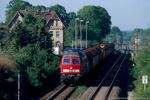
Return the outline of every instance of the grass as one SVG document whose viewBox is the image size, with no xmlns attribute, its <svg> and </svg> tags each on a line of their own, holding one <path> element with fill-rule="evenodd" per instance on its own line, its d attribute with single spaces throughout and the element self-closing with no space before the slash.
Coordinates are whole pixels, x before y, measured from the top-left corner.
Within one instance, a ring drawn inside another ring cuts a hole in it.
<svg viewBox="0 0 150 100">
<path fill-rule="evenodd" d="M 85 86 L 78 86 L 74 93 L 73 92 L 73 96 L 77 97 L 78 95 L 78 97 L 82 96 L 84 92 L 89 88 Z"/>
<path fill-rule="evenodd" d="M 7 69 L 11 71 L 13 71 L 17 69 L 15 62 L 10 59 L 8 59 L 10 58 L 4 55 L 0 55 L 0 70 L 2 68 Z"/>
</svg>

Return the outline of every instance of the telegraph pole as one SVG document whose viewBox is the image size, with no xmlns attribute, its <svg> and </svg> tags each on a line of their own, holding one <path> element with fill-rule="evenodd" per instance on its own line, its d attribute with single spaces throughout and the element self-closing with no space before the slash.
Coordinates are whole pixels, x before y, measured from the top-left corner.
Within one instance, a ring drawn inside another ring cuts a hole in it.
<svg viewBox="0 0 150 100">
<path fill-rule="evenodd" d="M 138 36 L 138 32 L 137 35 L 137 53 L 138 51 L 138 39 L 139 41 Z"/>
<path fill-rule="evenodd" d="M 20 72 L 19 70 L 18 77 L 18 100 L 20 100 Z"/>
</svg>

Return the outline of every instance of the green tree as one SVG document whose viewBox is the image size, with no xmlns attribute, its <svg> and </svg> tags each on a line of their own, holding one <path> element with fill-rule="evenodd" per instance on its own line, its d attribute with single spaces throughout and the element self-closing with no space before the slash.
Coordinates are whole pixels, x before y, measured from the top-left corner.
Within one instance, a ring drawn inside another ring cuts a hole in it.
<svg viewBox="0 0 150 100">
<path fill-rule="evenodd" d="M 8 31 L 7 27 L 2 24 L 0 24 L 0 49 L 3 49 L 1 50 L 6 49 L 8 49 L 6 47 L 8 46 L 9 38 Z"/>
<path fill-rule="evenodd" d="M 71 20 L 68 26 L 68 28 L 67 26 L 64 32 L 64 37 L 68 37 L 69 38 L 64 38 L 64 43 L 65 45 L 63 46 L 71 46 L 72 44 L 72 39 L 74 42 L 75 38 L 74 40 L 75 34 L 75 20 L 73 20 L 75 19 Z"/>
<path fill-rule="evenodd" d="M 110 33 L 111 19 L 110 15 L 108 13 L 105 9 L 106 8 L 103 8 L 99 6 L 85 6 L 79 10 L 78 13 L 79 18 L 84 20 L 85 21 L 89 21 L 89 25 L 87 26 L 89 26 L 88 31 L 89 29 L 88 35 L 90 38 L 90 40 L 96 40 L 100 43 L 102 39 L 103 38 L 108 34 Z"/>
<path fill-rule="evenodd" d="M 13 30 L 11 30 L 9 34 L 10 35 L 9 42 L 10 40 L 8 51 L 4 51 L 9 54 L 10 57 L 16 61 L 17 65 L 17 66 L 21 72 L 22 78 L 22 85 L 25 87 L 22 87 L 22 91 L 25 95 L 27 90 L 27 92 L 31 91 L 35 93 L 31 96 L 34 96 L 42 90 L 40 89 L 43 89 L 50 84 L 59 79 L 59 65 L 60 65 L 58 57 L 55 56 L 52 52 L 53 42 L 52 44 L 51 36 L 47 28 L 44 20 L 40 18 L 36 18 L 32 15 L 29 13 L 24 16 L 24 18 L 23 22 L 18 22 L 16 26 Z M 29 91 L 27 87 L 31 87 Z M 15 89 L 17 88 L 15 87 L 14 87 Z M 25 98 L 28 99 L 30 98 Z"/>
<path fill-rule="evenodd" d="M 39 43 L 39 44 L 41 48 L 41 49 L 45 49 L 48 51 L 46 52 L 52 53 L 52 48 L 53 44 L 51 39 L 51 35 L 49 33 L 47 28 L 46 27 L 45 22 L 44 20 L 40 18 L 36 18 L 32 15 L 30 14 L 26 14 L 24 17 L 23 23 L 18 23 L 17 27 L 10 32 L 11 36 L 11 45 L 10 47 L 16 50 L 18 50 L 21 46 L 21 48 L 28 45 L 29 44 Z"/>
<path fill-rule="evenodd" d="M 115 26 L 113 26 L 110 33 L 111 34 L 111 38 L 112 36 L 114 41 L 111 43 L 117 43 L 117 39 L 121 41 L 118 41 L 121 46 L 122 42 L 122 38 L 123 40 L 121 29 L 120 31 L 119 27 Z"/>
<path fill-rule="evenodd" d="M 24 9 L 29 7 L 32 6 L 32 5 L 27 2 L 26 2 L 22 0 L 11 0 L 7 6 L 6 9 L 6 22 L 5 20 L 6 24 L 11 20 L 11 18 L 15 15 L 13 14 L 17 14 L 15 13 L 20 10 L 24 10 Z"/>
<path fill-rule="evenodd" d="M 120 31 L 119 27 L 115 26 L 113 26 L 110 33 L 113 34 L 121 36 L 122 34 L 121 33 L 121 29 Z"/>
<path fill-rule="evenodd" d="M 31 44 L 27 45 L 27 46 L 20 49 L 19 50 L 18 54 L 15 58 L 17 62 L 21 68 L 21 70 L 23 74 L 25 70 L 26 75 L 25 75 L 28 80 L 29 80 L 29 84 L 32 86 L 37 87 L 43 87 L 45 83 L 46 84 L 47 84 L 54 80 L 54 78 L 49 79 L 54 75 L 58 80 L 59 63 L 58 62 L 54 64 L 51 64 L 55 62 L 55 59 L 57 62 L 57 58 L 55 57 L 52 58 L 56 58 L 52 60 L 54 61 L 47 62 L 47 61 L 49 57 L 48 53 L 44 50 L 41 50 L 38 44 Z"/>
<path fill-rule="evenodd" d="M 1 52 L 0 53 L 0 99 L 3 100 L 8 100 L 15 99 L 13 100 L 17 99 L 17 88 L 13 88 L 16 87 L 17 87 L 17 68 L 13 60 L 12 60 Z"/>
<path fill-rule="evenodd" d="M 65 27 L 70 27 L 69 23 L 73 23 L 71 21 L 75 19 L 76 17 L 76 13 L 74 12 L 70 12 L 70 14 L 69 12 L 65 18 L 64 18 L 63 22 L 65 25 Z M 72 25 L 72 27 L 73 27 L 73 26 Z"/>
<path fill-rule="evenodd" d="M 58 4 L 55 5 L 50 7 L 46 8 L 52 10 L 50 11 L 55 11 L 58 15 L 62 21 L 65 26 L 67 27 L 71 20 L 75 18 L 76 17 L 76 13 L 73 12 L 67 13 L 65 7 L 62 6 Z"/>
<path fill-rule="evenodd" d="M 146 38 L 145 39 L 146 33 L 145 34 L 144 29 L 135 28 L 134 30 L 133 28 L 131 35 L 132 43 L 135 43 L 135 39 L 137 39 L 137 38 L 141 40 L 138 42 L 138 46 L 144 45 L 145 40 Z"/>
<path fill-rule="evenodd" d="M 67 14 L 67 18 L 70 20 L 77 18 L 76 17 L 76 13 L 75 12 L 71 12 Z"/>
<path fill-rule="evenodd" d="M 46 10 L 47 8 L 46 7 L 42 5 L 37 5 L 39 6 L 30 6 L 26 9 L 29 10 Z"/>
<path fill-rule="evenodd" d="M 25 14 L 23 21 L 24 23 L 30 26 L 34 25 L 35 24 L 37 19 L 30 13 L 26 13 L 28 14 Z"/>
<path fill-rule="evenodd" d="M 52 11 L 54 11 L 60 16 L 61 15 L 65 16 L 63 15 L 66 15 L 66 9 L 62 6 L 58 4 L 55 5 L 48 8 L 49 9 Z"/>
<path fill-rule="evenodd" d="M 136 66 L 134 67 L 133 68 L 133 73 L 134 77 L 136 80 L 134 81 L 135 87 L 135 92 L 134 90 L 135 94 L 135 97 L 148 97 L 146 98 L 150 97 L 149 95 L 150 93 L 149 88 L 150 90 L 150 84 L 147 84 L 146 86 L 146 90 L 144 93 L 144 88 L 142 82 L 142 76 L 145 75 L 150 76 L 150 47 L 143 49 L 140 51 L 135 59 Z"/>
<path fill-rule="evenodd" d="M 51 11 L 55 11 L 63 22 L 66 20 L 67 20 L 67 16 L 66 9 L 62 6 L 58 4 L 55 5 L 47 8 L 51 10 Z"/>
</svg>

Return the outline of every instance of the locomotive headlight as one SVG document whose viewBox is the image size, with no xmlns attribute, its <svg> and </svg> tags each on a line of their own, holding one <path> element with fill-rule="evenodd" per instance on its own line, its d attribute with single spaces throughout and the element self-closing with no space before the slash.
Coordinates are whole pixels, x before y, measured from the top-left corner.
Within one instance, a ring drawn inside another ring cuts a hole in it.
<svg viewBox="0 0 150 100">
<path fill-rule="evenodd" d="M 72 65 L 71 67 L 70 65 L 70 69 L 73 69 Z"/>
</svg>

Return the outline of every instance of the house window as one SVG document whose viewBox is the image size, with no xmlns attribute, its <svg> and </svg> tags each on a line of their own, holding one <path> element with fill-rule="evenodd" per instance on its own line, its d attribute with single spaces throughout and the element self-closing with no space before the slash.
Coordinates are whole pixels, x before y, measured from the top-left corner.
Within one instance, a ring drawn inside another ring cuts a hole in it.
<svg viewBox="0 0 150 100">
<path fill-rule="evenodd" d="M 59 38 L 60 36 L 60 35 L 59 31 L 56 31 L 56 38 Z"/>
<path fill-rule="evenodd" d="M 54 26 L 53 23 L 54 25 L 54 21 L 51 21 L 50 24 L 50 26 Z"/>
<path fill-rule="evenodd" d="M 60 47 L 60 42 L 58 40 L 56 43 L 57 48 L 58 47 Z"/>
<path fill-rule="evenodd" d="M 53 36 L 53 31 L 50 31 L 50 35 Z"/>
<path fill-rule="evenodd" d="M 58 26 L 58 21 L 56 21 L 56 26 Z"/>
</svg>

